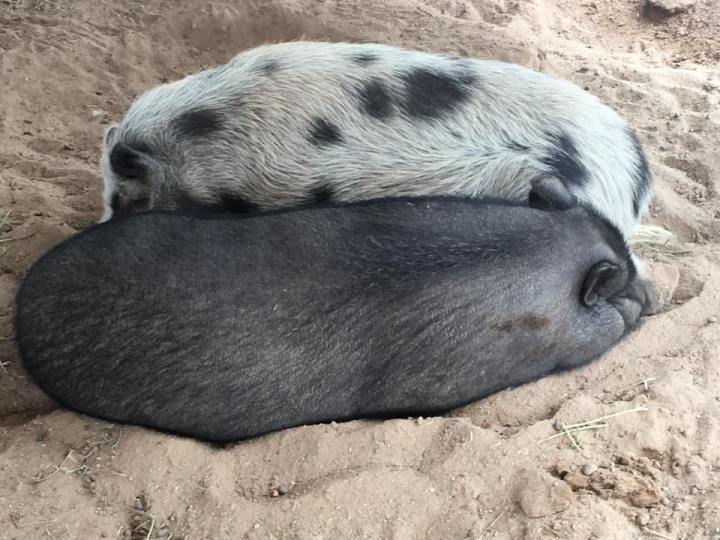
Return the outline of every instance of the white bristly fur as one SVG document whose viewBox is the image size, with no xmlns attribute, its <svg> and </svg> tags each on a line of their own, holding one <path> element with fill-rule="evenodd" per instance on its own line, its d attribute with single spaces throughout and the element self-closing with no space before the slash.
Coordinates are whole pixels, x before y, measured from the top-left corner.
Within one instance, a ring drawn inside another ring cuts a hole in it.
<svg viewBox="0 0 720 540">
<path fill-rule="evenodd" d="M 628 238 L 635 232 L 650 198 L 649 174 L 645 174 L 644 158 L 627 125 L 614 111 L 572 83 L 513 64 L 465 58 L 459 59 L 373 44 L 296 42 L 259 47 L 242 53 L 226 64 L 155 88 L 138 98 L 120 124 L 108 130 L 102 168 L 105 185 L 105 220 L 113 215 L 109 204 L 116 192 L 143 192 L 151 207 L 178 208 L 191 201 L 200 205 L 217 203 L 220 194 L 233 194 L 262 209 L 292 206 L 304 202 L 315 189 L 329 189 L 335 202 L 382 196 L 460 195 L 505 197 L 517 200 L 527 197 L 532 178 L 558 173 L 547 160 L 558 153 L 557 136 L 565 136 L 574 145 L 576 163 L 586 170 L 585 181 L 566 184 L 578 199 L 596 208 Z M 413 115 L 404 105 L 410 84 L 402 77 L 419 69 L 467 80 L 467 96 L 432 116 Z M 110 168 L 108 156 L 118 140 L 135 149 L 139 142 L 149 174 L 143 179 L 122 178 Z M 210 110 L 223 116 L 222 128 L 204 137 L 183 133 L 177 127 L 177 118 L 188 110 Z M 391 99 L 392 114 L 380 118 L 367 113 L 362 96 L 363 88 L 372 80 L 383 82 Z M 342 140 L 335 144 L 318 144 L 309 139 L 310 129 L 319 118 L 335 126 Z"/>
</svg>

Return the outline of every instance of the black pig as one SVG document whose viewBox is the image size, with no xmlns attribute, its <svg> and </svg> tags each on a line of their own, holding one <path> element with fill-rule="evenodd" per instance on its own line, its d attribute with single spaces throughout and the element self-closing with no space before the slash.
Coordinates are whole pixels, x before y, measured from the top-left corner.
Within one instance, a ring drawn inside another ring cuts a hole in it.
<svg viewBox="0 0 720 540">
<path fill-rule="evenodd" d="M 596 213 L 576 204 L 556 179 L 534 182 L 529 206 L 498 201 L 447 198 L 385 199 L 237 216 L 203 216 L 156 211 L 121 218 L 92 227 L 59 245 L 35 263 L 22 284 L 16 300 L 17 343 L 26 369 L 41 388 L 61 404 L 87 414 L 214 441 L 232 441 L 302 424 L 359 418 L 438 414 L 503 389 L 586 363 L 603 354 L 635 326 L 648 301 L 647 285 L 637 274 L 620 232 Z"/>
</svg>

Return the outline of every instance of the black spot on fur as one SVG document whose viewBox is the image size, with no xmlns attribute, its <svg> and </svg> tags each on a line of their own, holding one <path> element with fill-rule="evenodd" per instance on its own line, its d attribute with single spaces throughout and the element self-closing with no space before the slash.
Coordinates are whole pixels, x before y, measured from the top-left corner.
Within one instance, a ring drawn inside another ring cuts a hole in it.
<svg viewBox="0 0 720 540">
<path fill-rule="evenodd" d="M 566 133 L 562 132 L 558 133 L 545 133 L 550 145 L 547 155 L 540 160 L 550 168 L 549 173 L 555 176 L 567 185 L 582 185 L 586 183 L 589 178 L 589 172 L 582 162 L 578 151 L 572 138 Z"/>
<path fill-rule="evenodd" d="M 259 72 L 265 75 L 271 75 L 277 72 L 280 67 L 280 62 L 276 59 L 268 59 L 259 63 L 257 68 Z"/>
<path fill-rule="evenodd" d="M 631 140 L 635 154 L 635 169 L 633 173 L 634 194 L 633 195 L 633 209 L 636 217 L 638 217 L 641 211 L 640 205 L 650 189 L 652 179 L 646 155 L 638 138 L 634 131 L 628 128 L 627 133 Z"/>
<path fill-rule="evenodd" d="M 418 68 L 407 73 L 402 77 L 405 83 L 406 93 L 403 104 L 405 110 L 410 116 L 424 118 L 436 118 L 455 109 L 469 98 L 471 93 L 471 85 L 475 83 L 477 79 L 475 75 L 468 71 L 455 74 L 424 68 Z"/>
<path fill-rule="evenodd" d="M 123 143 L 118 143 L 112 148 L 109 158 L 110 166 L 114 173 L 127 178 L 139 178 L 144 172 L 144 167 L 141 160 L 141 156 L 138 151 Z"/>
<path fill-rule="evenodd" d="M 223 212 L 238 213 L 248 213 L 258 211 L 259 209 L 258 205 L 237 194 L 227 192 L 223 192 L 214 206 L 214 210 Z"/>
<path fill-rule="evenodd" d="M 378 60 L 378 56 L 374 54 L 370 53 L 359 53 L 352 56 L 351 60 L 355 63 L 362 66 L 366 66 L 377 61 Z"/>
<path fill-rule="evenodd" d="M 184 112 L 175 119 L 174 126 L 181 136 L 194 137 L 202 137 L 207 136 L 222 129 L 224 122 L 222 114 L 214 110 L 203 108 L 199 108 Z"/>
<path fill-rule="evenodd" d="M 322 186 L 312 189 L 309 195 L 308 200 L 312 204 L 320 204 L 329 203 L 333 201 L 334 194 L 334 190 L 328 185 L 322 185 Z"/>
<path fill-rule="evenodd" d="M 360 96 L 363 108 L 366 113 L 371 116 L 378 119 L 386 118 L 392 114 L 394 110 L 393 101 L 386 84 L 381 79 L 372 79 L 360 89 Z"/>
<path fill-rule="evenodd" d="M 337 144 L 342 142 L 342 136 L 338 127 L 324 119 L 320 118 L 316 118 L 313 122 L 311 126 L 309 138 L 311 143 L 319 146 L 323 146 L 333 144 Z"/>
</svg>

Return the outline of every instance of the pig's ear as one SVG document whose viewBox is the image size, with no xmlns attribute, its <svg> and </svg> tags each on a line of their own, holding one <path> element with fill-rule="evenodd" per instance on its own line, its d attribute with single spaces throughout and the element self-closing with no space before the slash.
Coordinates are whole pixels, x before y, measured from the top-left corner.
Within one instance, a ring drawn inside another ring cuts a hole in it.
<svg viewBox="0 0 720 540">
<path fill-rule="evenodd" d="M 139 151 L 122 142 L 118 142 L 111 149 L 109 155 L 109 161 L 111 169 L 114 173 L 124 178 L 137 179 L 147 181 L 150 175 L 152 168 L 152 161 L 147 154 Z"/>
<path fill-rule="evenodd" d="M 609 261 L 601 261 L 593 266 L 589 271 L 584 282 L 581 293 L 583 303 L 589 307 L 594 305 L 601 299 L 605 299 L 612 296 L 622 289 L 625 285 L 626 278 L 625 274 L 619 266 Z"/>
<path fill-rule="evenodd" d="M 110 147 L 115 142 L 118 132 L 119 126 L 116 122 L 106 129 L 104 136 L 104 145 Z"/>
<path fill-rule="evenodd" d="M 528 198 L 529 207 L 543 210 L 566 210 L 574 207 L 578 204 L 576 199 L 559 179 L 551 176 L 534 179 L 531 183 L 531 189 Z"/>
</svg>

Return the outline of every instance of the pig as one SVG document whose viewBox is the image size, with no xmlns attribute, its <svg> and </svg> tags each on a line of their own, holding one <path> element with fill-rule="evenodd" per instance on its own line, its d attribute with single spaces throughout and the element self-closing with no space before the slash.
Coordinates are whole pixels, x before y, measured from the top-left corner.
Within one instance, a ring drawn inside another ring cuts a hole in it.
<svg viewBox="0 0 720 540">
<path fill-rule="evenodd" d="M 529 205 L 502 200 L 452 197 L 387 198 L 238 215 L 155 210 L 127 215 L 88 228 L 49 251 L 33 265 L 19 287 L 15 313 L 16 340 L 24 368 L 38 386 L 61 405 L 89 415 L 215 442 L 237 441 L 299 425 L 356 419 L 437 415 L 506 388 L 530 382 L 548 374 L 580 366 L 598 358 L 637 326 L 648 305 L 648 284 L 639 277 L 621 234 L 613 224 L 569 195 L 559 179 L 535 180 Z"/>
<path fill-rule="evenodd" d="M 453 196 L 505 198 L 520 202 L 527 200 L 532 180 L 549 175 L 560 179 L 572 195 L 616 226 L 627 240 L 632 236 L 648 206 L 652 181 L 645 153 L 634 131 L 614 111 L 572 83 L 521 66 L 496 61 L 450 57 L 377 44 L 294 42 L 261 46 L 239 54 L 228 63 L 149 90 L 132 104 L 121 122 L 107 129 L 101 163 L 104 181 L 104 221 L 118 215 L 153 209 L 216 209 L 243 213 L 275 209 L 393 197 Z"/>
</svg>

